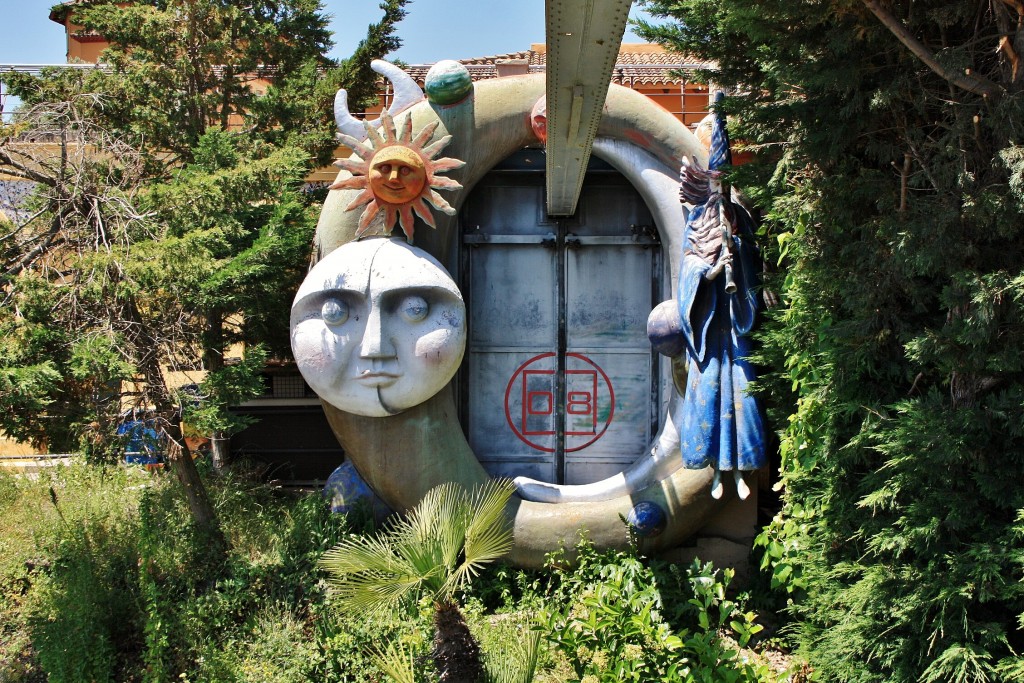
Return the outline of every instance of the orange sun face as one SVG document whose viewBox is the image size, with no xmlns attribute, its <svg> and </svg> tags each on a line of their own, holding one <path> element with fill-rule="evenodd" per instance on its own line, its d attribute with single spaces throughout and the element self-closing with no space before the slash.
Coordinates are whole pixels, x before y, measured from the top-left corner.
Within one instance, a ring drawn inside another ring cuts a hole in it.
<svg viewBox="0 0 1024 683">
<path fill-rule="evenodd" d="M 382 201 L 386 203 L 399 205 L 407 203 L 419 197 L 426 182 L 426 168 L 421 158 L 409 148 L 401 146 L 391 146 L 383 149 L 375 154 L 370 163 L 368 184 L 378 202 Z"/>
<path fill-rule="evenodd" d="M 362 190 L 345 209 L 350 210 L 366 205 L 359 220 L 356 238 L 361 238 L 368 232 L 374 219 L 383 210 L 383 227 L 390 232 L 398 221 L 410 244 L 413 240 L 415 214 L 431 227 L 437 227 L 428 205 L 449 215 L 454 215 L 456 210 L 434 190 L 454 190 L 463 188 L 457 181 L 434 174 L 462 167 L 465 162 L 450 158 L 433 158 L 451 141 L 451 136 L 445 136 L 429 146 L 424 147 L 440 123 L 436 121 L 429 123 L 413 138 L 411 116 L 406 116 L 399 134 L 390 115 L 385 111 L 382 115 L 384 137 L 367 124 L 368 144 L 347 135 L 341 135 L 341 141 L 352 150 L 352 158 L 337 160 L 336 165 L 352 173 L 352 177 L 335 182 L 329 189 L 358 189 Z"/>
</svg>

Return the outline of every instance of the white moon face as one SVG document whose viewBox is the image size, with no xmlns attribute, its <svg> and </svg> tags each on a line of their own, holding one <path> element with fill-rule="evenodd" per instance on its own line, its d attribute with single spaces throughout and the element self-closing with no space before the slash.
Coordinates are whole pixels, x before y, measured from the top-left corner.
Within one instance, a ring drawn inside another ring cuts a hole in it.
<svg viewBox="0 0 1024 683">
<path fill-rule="evenodd" d="M 291 317 L 291 343 L 298 368 L 308 384 L 323 399 L 341 410 L 363 416 L 380 417 L 397 414 L 432 397 L 452 379 L 462 360 L 466 341 L 466 308 L 456 284 L 441 265 L 424 251 L 390 239 L 372 239 L 343 245 L 325 257 L 310 271 L 295 297 Z"/>
</svg>

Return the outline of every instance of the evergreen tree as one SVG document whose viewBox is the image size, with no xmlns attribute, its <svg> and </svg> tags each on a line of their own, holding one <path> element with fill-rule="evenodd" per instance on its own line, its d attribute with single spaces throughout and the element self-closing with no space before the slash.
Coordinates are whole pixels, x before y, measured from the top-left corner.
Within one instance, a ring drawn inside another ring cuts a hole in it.
<svg viewBox="0 0 1024 683">
<path fill-rule="evenodd" d="M 735 2 L 728 0 L 649 0 L 646 8 L 669 23 L 642 25 L 640 34 L 717 65 L 702 75 L 735 93 L 724 104 L 739 137 L 759 153 L 757 162 L 733 171 L 733 179 L 765 213 L 760 239 L 781 271 L 767 282 L 783 299 L 761 332 L 762 361 L 775 370 L 762 385 L 781 439 L 784 510 L 760 538 L 777 581 L 794 596 L 802 643 L 821 681 L 1024 681 L 1024 486 L 1024 280 L 1024 72 L 1019 61 L 1024 47 L 1024 8 L 1019 3 L 987 0 L 840 0 Z"/>
<path fill-rule="evenodd" d="M 394 33 L 397 23 L 408 14 L 404 8 L 410 0 L 386 0 L 379 5 L 384 14 L 381 21 L 368 27 L 366 38 L 360 41 L 352 55 L 340 64 L 339 74 L 341 86 L 348 91 L 349 103 L 352 111 L 364 110 L 376 104 L 378 99 L 378 84 L 379 76 L 369 67 L 372 61 L 398 49 L 401 45 L 401 39 Z"/>
<path fill-rule="evenodd" d="M 77 22 L 114 42 L 101 58 L 109 68 L 84 71 L 55 70 L 37 78 L 18 74 L 7 81 L 25 105 L 14 124 L 0 128 L 0 171 L 36 184 L 3 243 L 0 322 L 0 430 L 59 451 L 83 448 L 97 456 L 116 453 L 118 415 L 128 403 L 146 411 L 167 432 L 169 456 L 190 497 L 196 518 L 213 529 L 212 513 L 178 430 L 180 405 L 218 442 L 245 424 L 227 408 L 260 392 L 259 373 L 266 355 L 288 356 L 287 322 L 291 295 L 306 270 L 317 210 L 302 181 L 309 171 L 329 157 L 335 145 L 330 103 L 335 87 L 347 84 L 324 54 L 331 42 L 318 0 L 261 1 L 241 4 L 212 0 L 141 0 L 122 7 L 106 1 L 68 7 Z M 177 396 L 168 379 L 171 372 L 206 370 L 199 398 Z M 224 356 L 236 341 L 246 342 L 246 358 L 232 365 Z"/>
</svg>

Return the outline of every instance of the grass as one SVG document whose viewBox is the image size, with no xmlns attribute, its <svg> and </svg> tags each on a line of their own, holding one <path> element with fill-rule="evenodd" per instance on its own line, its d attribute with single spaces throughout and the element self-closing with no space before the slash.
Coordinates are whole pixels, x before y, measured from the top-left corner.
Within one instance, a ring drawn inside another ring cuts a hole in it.
<svg viewBox="0 0 1024 683">
<path fill-rule="evenodd" d="M 187 508 L 174 477 L 133 468 L 76 463 L 45 472 L 33 481 L 0 471 L 0 682 L 9 683 L 104 681 L 154 682 L 311 681 L 346 683 L 386 680 L 374 659 L 374 652 L 393 644 L 412 656 L 417 670 L 413 681 L 435 680 L 427 664 L 431 642 L 429 605 L 411 604 L 384 617 L 340 612 L 332 603 L 318 562 L 323 553 L 349 534 L 364 534 L 373 528 L 369 515 L 331 515 L 320 497 L 283 494 L 242 477 L 206 475 L 207 485 L 230 546 L 226 562 L 211 562 L 201 539 L 190 524 Z M 572 607 L 583 603 L 620 625 L 607 630 L 611 636 L 633 621 L 633 612 L 620 601 L 594 597 L 622 592 L 613 582 L 633 581 L 638 605 L 655 594 L 642 587 L 652 569 L 625 556 L 606 556 L 593 551 L 582 569 L 528 572 L 502 565 L 490 566 L 461 597 L 472 631 L 495 663 L 522 657 L 521 644 L 540 635 L 536 683 L 617 679 L 592 666 L 581 676 L 579 646 L 598 652 L 624 646 L 598 636 L 573 644 L 554 633 L 578 615 Z M 663 624 L 655 620 L 641 636 L 649 640 L 668 633 L 686 640 L 699 635 L 703 654 L 740 651 L 728 640 L 728 624 L 703 629 L 695 622 Z M 687 585 L 661 591 L 666 600 L 687 602 Z M 718 616 L 716 597 L 704 592 L 705 609 Z M 741 680 L 772 680 L 764 669 Z M 594 592 L 602 584 L 615 590 Z"/>
</svg>

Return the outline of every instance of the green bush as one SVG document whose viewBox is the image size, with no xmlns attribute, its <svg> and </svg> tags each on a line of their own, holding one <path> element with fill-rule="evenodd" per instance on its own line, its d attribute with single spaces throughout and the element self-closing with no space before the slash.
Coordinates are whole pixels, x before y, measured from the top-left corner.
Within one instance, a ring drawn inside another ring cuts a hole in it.
<svg viewBox="0 0 1024 683">
<path fill-rule="evenodd" d="M 271 680 L 277 683 L 300 683 L 313 680 L 319 657 L 317 644 L 308 638 L 303 620 L 283 606 L 271 605 L 260 610 L 251 621 L 251 627 L 237 632 L 215 645 L 211 644 L 201 651 L 197 661 L 198 669 L 193 680 L 197 683 L 263 683 Z"/>
<path fill-rule="evenodd" d="M 187 511 L 174 486 L 148 492 L 143 505 L 139 583 L 144 597 L 147 680 L 173 680 L 182 674 L 202 678 L 206 661 L 229 680 L 244 680 L 251 667 L 248 649 L 270 648 L 268 659 L 276 659 L 275 650 L 260 638 L 269 634 L 259 626 L 267 622 L 268 606 L 290 619 L 307 620 L 312 604 L 323 600 L 325 588 L 316 562 L 325 549 L 336 543 L 348 526 L 345 516 L 332 516 L 320 497 L 285 498 L 262 486 L 227 476 L 212 483 L 211 496 L 231 545 L 225 567 L 208 563 L 202 536 L 187 522 Z M 237 647 L 243 652 L 237 657 L 208 657 L 203 654 Z M 307 638 L 295 641 L 292 652 L 306 652 Z M 238 668 L 229 675 L 226 671 L 236 664 Z M 311 668 L 317 665 L 315 659 L 308 663 Z"/>
<path fill-rule="evenodd" d="M 27 681 L 44 676 L 53 681 L 297 680 L 315 672 L 319 680 L 351 680 L 352 669 L 331 678 L 330 659 L 344 660 L 347 654 L 337 652 L 338 640 L 330 641 L 333 617 L 324 606 L 325 585 L 315 562 L 354 525 L 365 526 L 367 519 L 331 515 L 321 498 L 281 495 L 263 486 L 230 476 L 206 481 L 231 545 L 226 562 L 210 562 L 203 536 L 196 531 L 177 482 L 167 474 L 152 475 L 135 468 L 78 464 L 54 470 L 38 481 L 0 476 L 0 681 Z M 378 642 L 382 631 L 368 628 L 350 638 L 352 649 Z M 260 678 L 269 666 L 279 673 Z"/>
<path fill-rule="evenodd" d="M 137 491 L 132 489 L 143 481 L 136 472 L 120 469 L 74 467 L 57 469 L 33 483 L 24 483 L 19 498 L 4 512 L 30 526 L 32 546 L 20 545 L 12 554 L 32 568 L 20 577 L 27 583 L 20 618 L 30 638 L 33 654 L 50 681 L 62 682 L 127 680 L 138 661 L 139 639 L 138 591 L 134 579 L 138 564 L 136 503 Z M 15 566 L 7 564 L 7 576 L 20 574 Z"/>
<path fill-rule="evenodd" d="M 721 637 L 727 632 L 744 647 L 759 630 L 754 613 L 743 611 L 738 603 L 726 598 L 726 589 L 733 576 L 731 569 L 718 574 L 711 565 L 695 562 L 685 570 L 666 563 L 645 563 L 632 554 L 616 551 L 599 552 L 586 542 L 578 547 L 578 563 L 574 569 L 558 570 L 552 596 L 556 602 L 541 623 L 543 637 L 567 659 L 577 680 L 587 683 L 630 681 L 698 681 L 712 683 L 771 680 L 768 667 L 745 660 L 737 649 Z"/>
<path fill-rule="evenodd" d="M 238 477 L 211 477 L 206 481 L 229 543 L 227 560 L 211 561 L 175 480 L 129 468 L 78 464 L 37 481 L 0 477 L 0 680 L 21 683 L 40 681 L 113 681 L 214 683 L 315 680 L 330 683 L 385 681 L 381 653 L 393 663 L 411 659 L 415 682 L 435 681 L 430 661 L 433 604 L 420 603 L 384 615 L 337 609 L 326 600 L 326 583 L 318 564 L 323 553 L 344 538 L 368 530 L 369 517 L 331 515 L 321 498 L 283 495 Z M 600 553 L 584 545 L 575 568 L 533 572 L 502 565 L 491 566 L 459 594 L 471 630 L 482 646 L 487 679 L 494 683 L 689 680 L 697 681 L 766 680 L 763 670 L 744 660 L 738 650 L 758 630 L 752 615 L 724 593 L 732 574 L 700 565 L 685 567 L 643 562 L 628 553 Z M 530 680 L 523 668 L 539 672 Z"/>
<path fill-rule="evenodd" d="M 784 509 L 761 539 L 775 583 L 791 601 L 798 641 L 821 680 L 852 683 L 997 682 L 1022 679 L 1024 567 L 1019 516 L 1024 497 L 1024 353 L 1024 95 L 1019 72 L 1000 56 L 1000 41 L 1019 41 L 1024 34 L 987 0 L 738 3 L 730 0 L 648 0 L 647 9 L 666 24 L 641 27 L 641 35 L 716 66 L 700 75 L 730 92 L 720 108 L 730 115 L 733 137 L 757 152 L 754 162 L 731 170 L 728 176 L 764 214 L 758 243 L 776 271 L 765 283 L 780 304 L 767 313 L 759 330 L 762 393 L 779 434 Z M 989 88 L 967 88 L 957 78 L 966 75 Z"/>
</svg>

